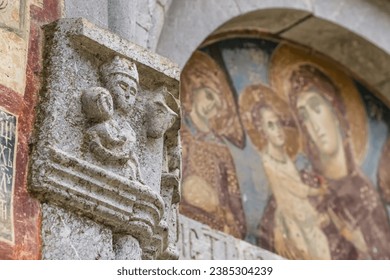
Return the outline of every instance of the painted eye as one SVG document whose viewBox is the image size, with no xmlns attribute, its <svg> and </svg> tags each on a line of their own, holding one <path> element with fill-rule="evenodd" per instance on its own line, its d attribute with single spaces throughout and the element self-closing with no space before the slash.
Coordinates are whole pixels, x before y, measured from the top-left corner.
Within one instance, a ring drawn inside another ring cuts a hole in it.
<svg viewBox="0 0 390 280">
<path fill-rule="evenodd" d="M 274 123 L 272 122 L 268 122 L 268 126 L 270 129 L 274 129 Z"/>
<path fill-rule="evenodd" d="M 211 101 L 215 100 L 214 99 L 214 96 L 213 95 L 210 91 L 206 91 L 206 98 Z"/>
<path fill-rule="evenodd" d="M 323 103 L 321 99 L 318 97 L 314 97 L 309 100 L 309 105 L 310 109 L 311 109 L 316 113 L 318 114 L 321 113 L 321 107 Z"/>
<path fill-rule="evenodd" d="M 300 119 L 303 121 L 307 121 L 308 117 L 306 110 L 302 109 L 300 109 L 298 114 L 299 114 Z"/>
<path fill-rule="evenodd" d="M 313 110 L 317 113 L 320 113 L 321 112 L 321 108 L 320 104 L 316 104 L 313 106 Z"/>
</svg>

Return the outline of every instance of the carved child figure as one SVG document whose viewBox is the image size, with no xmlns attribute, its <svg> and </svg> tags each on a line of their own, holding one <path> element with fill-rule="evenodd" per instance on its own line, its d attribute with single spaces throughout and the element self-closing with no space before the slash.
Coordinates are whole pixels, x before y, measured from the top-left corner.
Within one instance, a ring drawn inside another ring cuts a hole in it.
<svg viewBox="0 0 390 280">
<path fill-rule="evenodd" d="M 96 158 L 102 162 L 112 164 L 129 164 L 133 172 L 132 171 L 131 179 L 136 179 L 141 180 L 141 176 L 137 157 L 134 155 L 133 150 L 136 138 L 135 133 L 130 127 L 122 128 L 113 117 L 113 100 L 111 94 L 107 89 L 100 87 L 92 87 L 83 91 L 81 99 L 83 110 L 86 116 L 93 124 L 87 131 L 87 133 L 89 140 L 89 148 L 91 152 Z"/>
</svg>

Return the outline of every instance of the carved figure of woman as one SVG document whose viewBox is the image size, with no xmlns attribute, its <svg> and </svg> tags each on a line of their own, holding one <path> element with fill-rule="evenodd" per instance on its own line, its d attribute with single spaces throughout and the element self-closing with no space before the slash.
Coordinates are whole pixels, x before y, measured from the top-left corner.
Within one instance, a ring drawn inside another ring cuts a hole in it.
<svg viewBox="0 0 390 280">
<path fill-rule="evenodd" d="M 189 217 L 204 223 L 215 229 L 220 230 L 239 238 L 245 237 L 246 227 L 239 186 L 232 157 L 224 141 L 227 139 L 236 143 L 243 139 L 239 129 L 235 130 L 238 119 L 233 117 L 238 115 L 232 108 L 234 105 L 232 97 L 222 72 L 213 60 L 205 54 L 199 52 L 194 55 L 192 61 L 182 73 L 182 102 L 184 114 L 181 136 L 183 145 L 183 173 L 181 213 Z M 231 121 L 225 126 L 220 124 L 224 122 Z"/>
<path fill-rule="evenodd" d="M 89 148 L 93 155 L 100 161 L 113 164 L 122 164 L 129 163 L 132 167 L 133 173 L 132 178 L 140 179 L 141 177 L 138 161 L 133 152 L 136 137 L 134 131 L 129 129 L 125 129 L 119 125 L 117 121 L 113 117 L 113 101 L 110 93 L 107 89 L 100 87 L 92 87 L 85 90 L 84 91 L 81 98 L 84 112 L 86 116 L 93 124 L 87 131 L 89 142 Z"/>
<path fill-rule="evenodd" d="M 320 204 L 329 214 L 340 235 L 352 243 L 359 252 L 359 258 L 383 259 L 390 259 L 390 226 L 385 208 L 376 190 L 357 165 L 351 147 L 348 136 L 348 123 L 344 120 L 345 108 L 339 96 L 338 88 L 321 70 L 310 64 L 303 64 L 298 66 L 291 72 L 289 98 L 291 106 L 296 114 L 303 132 L 307 140 L 305 151 L 311 162 L 316 173 L 323 177 L 329 189 L 328 195 Z"/>
</svg>

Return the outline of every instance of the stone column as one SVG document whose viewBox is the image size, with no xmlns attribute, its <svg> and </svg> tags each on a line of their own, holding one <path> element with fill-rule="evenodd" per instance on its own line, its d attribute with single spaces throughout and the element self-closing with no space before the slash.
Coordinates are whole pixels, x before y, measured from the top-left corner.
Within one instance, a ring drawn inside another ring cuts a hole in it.
<svg viewBox="0 0 390 280">
<path fill-rule="evenodd" d="M 109 29 L 118 34 L 124 38 L 135 42 L 136 36 L 137 9 L 138 4 L 138 0 L 108 0 L 108 21 Z"/>
<path fill-rule="evenodd" d="M 165 16 L 173 0 L 108 0 L 108 25 L 109 29 L 123 37 L 151 50 L 155 50 L 164 24 Z"/>
<path fill-rule="evenodd" d="M 180 197 L 179 190 L 180 160 L 178 134 L 180 123 L 178 97 L 178 68 L 166 59 L 150 52 L 108 31 L 101 29 L 82 19 L 63 19 L 46 27 L 46 58 L 45 88 L 41 96 L 37 118 L 30 174 L 30 190 L 42 203 L 42 254 L 44 259 L 138 259 L 179 258 L 172 239 L 177 233 L 175 209 Z"/>
</svg>

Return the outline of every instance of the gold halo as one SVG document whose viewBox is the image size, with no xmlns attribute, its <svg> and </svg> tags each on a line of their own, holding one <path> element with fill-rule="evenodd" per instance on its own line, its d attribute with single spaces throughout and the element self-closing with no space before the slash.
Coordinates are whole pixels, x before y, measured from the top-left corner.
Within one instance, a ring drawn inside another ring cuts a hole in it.
<svg viewBox="0 0 390 280">
<path fill-rule="evenodd" d="M 238 110 L 234 96 L 224 72 L 214 59 L 200 51 L 195 51 L 181 73 L 180 92 L 180 97 L 184 115 L 189 114 L 193 103 L 193 93 L 195 89 L 206 87 L 214 90 L 218 95 L 222 101 L 222 105 L 216 117 L 211 120 L 210 124 L 213 128 L 214 132 L 221 136 L 226 137 L 227 139 L 238 147 L 242 148 L 244 145 L 244 133 L 238 114 Z"/>
<path fill-rule="evenodd" d="M 269 74 L 271 85 L 279 96 L 288 102 L 288 94 L 290 91 L 290 84 L 289 80 L 293 71 L 302 65 L 311 65 L 319 69 L 327 76 L 328 76 L 339 90 L 341 100 L 345 107 L 346 115 L 344 116 L 349 125 L 349 133 L 351 140 L 352 151 L 357 162 L 361 163 L 365 157 L 367 148 L 367 132 L 368 130 L 366 116 L 366 112 L 360 95 L 353 81 L 345 72 L 341 70 L 339 66 L 329 60 L 299 48 L 285 44 L 281 44 L 274 52 L 271 58 Z"/>
<path fill-rule="evenodd" d="M 288 104 L 276 94 L 275 94 L 273 90 L 266 86 L 261 84 L 247 86 L 240 95 L 239 102 L 239 109 L 241 118 L 244 126 L 252 142 L 260 152 L 262 151 L 266 143 L 264 135 L 256 125 L 257 120 L 253 119 L 252 111 L 258 106 L 261 105 L 271 107 L 279 117 L 284 125 L 283 127 L 286 137 L 286 141 L 285 145 L 287 154 L 293 159 L 300 149 L 300 135 L 288 107 Z"/>
</svg>

